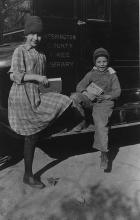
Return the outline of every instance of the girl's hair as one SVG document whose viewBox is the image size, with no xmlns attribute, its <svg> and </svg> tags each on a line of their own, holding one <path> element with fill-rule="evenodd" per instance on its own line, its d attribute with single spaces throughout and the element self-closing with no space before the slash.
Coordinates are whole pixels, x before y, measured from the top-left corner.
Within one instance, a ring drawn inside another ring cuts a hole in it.
<svg viewBox="0 0 140 220">
<path fill-rule="evenodd" d="M 26 37 L 28 34 L 32 34 L 37 33 L 42 34 L 43 30 L 43 24 L 41 18 L 37 16 L 29 16 L 26 21 L 25 24 L 25 28 L 24 32 Z"/>
</svg>

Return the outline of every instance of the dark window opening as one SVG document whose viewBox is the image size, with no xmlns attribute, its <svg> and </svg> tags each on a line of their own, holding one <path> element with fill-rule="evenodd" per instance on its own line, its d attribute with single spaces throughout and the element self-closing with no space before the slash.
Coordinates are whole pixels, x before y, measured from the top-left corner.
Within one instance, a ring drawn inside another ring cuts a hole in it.
<svg viewBox="0 0 140 220">
<path fill-rule="evenodd" d="M 94 19 L 97 20 L 109 20 L 110 16 L 109 13 L 110 15 L 110 0 L 81 0 L 79 1 L 77 0 L 77 6 L 78 4 L 77 10 L 78 16 L 80 19 L 87 20 L 85 19 L 90 20 Z"/>
<path fill-rule="evenodd" d="M 107 20 L 109 19 L 109 0 L 86 0 L 87 4 L 86 2 L 87 12 L 87 19 L 92 19 Z"/>
<path fill-rule="evenodd" d="M 38 1 L 36 0 L 35 3 L 34 7 L 37 14 L 43 17 L 48 17 L 65 18 L 72 18 L 74 15 L 74 0 L 46 0 L 48 1 L 42 0 Z"/>
</svg>

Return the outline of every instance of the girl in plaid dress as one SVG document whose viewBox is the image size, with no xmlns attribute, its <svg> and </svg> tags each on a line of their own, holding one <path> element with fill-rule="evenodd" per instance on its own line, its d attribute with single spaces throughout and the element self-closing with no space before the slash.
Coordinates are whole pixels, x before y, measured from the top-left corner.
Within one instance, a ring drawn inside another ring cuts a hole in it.
<svg viewBox="0 0 140 220">
<path fill-rule="evenodd" d="M 33 176 L 32 167 L 33 160 L 35 148 L 35 144 L 37 140 L 39 132 L 40 132 L 47 127 L 56 119 L 71 105 L 72 101 L 67 96 L 60 94 L 51 92 L 49 93 L 41 94 L 39 88 L 39 84 L 48 85 L 48 80 L 45 75 L 46 71 L 46 58 L 43 52 L 40 51 L 38 46 L 41 40 L 42 31 L 43 27 L 42 22 L 40 18 L 36 16 L 30 16 L 26 22 L 25 27 L 26 43 L 16 48 L 13 54 L 11 66 L 10 71 L 10 77 L 13 82 L 10 92 L 8 102 L 8 116 L 10 125 L 13 130 L 17 133 L 21 135 L 25 136 L 24 153 L 25 171 L 23 179 L 23 182 L 33 187 L 38 188 L 43 188 L 44 184 Z"/>
</svg>

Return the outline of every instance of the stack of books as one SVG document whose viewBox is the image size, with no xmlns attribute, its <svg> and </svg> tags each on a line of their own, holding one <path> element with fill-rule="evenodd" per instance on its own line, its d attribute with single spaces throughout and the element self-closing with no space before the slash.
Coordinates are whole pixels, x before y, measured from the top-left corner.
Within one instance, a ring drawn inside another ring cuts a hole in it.
<svg viewBox="0 0 140 220">
<path fill-rule="evenodd" d="M 59 76 L 59 78 L 50 78 L 48 79 L 49 83 L 47 86 L 45 86 L 41 84 L 40 85 L 40 92 L 43 93 L 52 92 L 61 93 L 62 91 L 62 80 Z"/>
<path fill-rule="evenodd" d="M 99 86 L 92 82 L 92 83 L 89 84 L 86 90 L 86 91 L 85 95 L 92 101 L 100 95 L 103 94 L 103 89 L 99 87 Z"/>
</svg>

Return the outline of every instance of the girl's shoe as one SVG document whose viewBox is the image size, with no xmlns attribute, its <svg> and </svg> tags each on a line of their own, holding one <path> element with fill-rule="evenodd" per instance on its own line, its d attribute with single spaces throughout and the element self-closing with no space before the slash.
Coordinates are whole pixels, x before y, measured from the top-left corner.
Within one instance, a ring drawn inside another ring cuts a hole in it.
<svg viewBox="0 0 140 220">
<path fill-rule="evenodd" d="M 34 188 L 39 189 L 43 189 L 45 186 L 45 184 L 41 182 L 42 181 L 35 179 L 37 178 L 24 176 L 23 178 L 23 182 L 28 185 Z"/>
<path fill-rule="evenodd" d="M 108 159 L 107 152 L 101 152 L 101 159 L 100 164 L 100 168 L 105 169 L 107 169 L 108 165 Z"/>
</svg>

